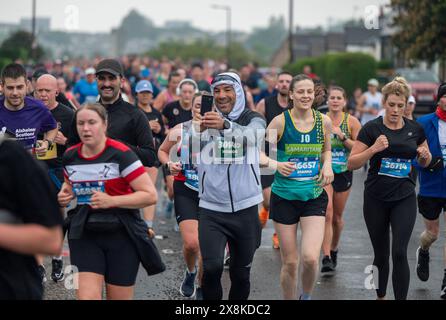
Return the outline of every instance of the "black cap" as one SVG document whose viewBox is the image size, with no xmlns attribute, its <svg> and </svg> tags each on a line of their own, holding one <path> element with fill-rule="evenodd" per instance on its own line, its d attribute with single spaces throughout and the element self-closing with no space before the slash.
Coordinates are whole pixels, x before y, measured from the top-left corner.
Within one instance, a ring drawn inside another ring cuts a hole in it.
<svg viewBox="0 0 446 320">
<path fill-rule="evenodd" d="M 437 98 L 437 104 L 438 104 L 440 100 L 446 93 L 446 82 L 445 82 L 441 84 L 438 89 Z"/>
<path fill-rule="evenodd" d="M 118 60 L 112 59 L 106 59 L 99 62 L 99 63 L 96 69 L 96 76 L 100 73 L 106 72 L 111 74 L 115 76 L 123 76 L 123 69 L 121 64 Z"/>
</svg>

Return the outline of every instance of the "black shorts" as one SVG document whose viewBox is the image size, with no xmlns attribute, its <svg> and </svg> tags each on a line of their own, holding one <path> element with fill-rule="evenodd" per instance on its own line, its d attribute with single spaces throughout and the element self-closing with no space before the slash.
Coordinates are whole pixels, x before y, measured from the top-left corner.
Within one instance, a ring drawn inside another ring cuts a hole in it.
<svg viewBox="0 0 446 320">
<path fill-rule="evenodd" d="M 198 192 L 191 189 L 185 186 L 184 182 L 174 180 L 174 205 L 177 223 L 179 224 L 186 220 L 199 220 L 198 216 L 199 208 L 199 199 Z"/>
<path fill-rule="evenodd" d="M 262 190 L 266 189 L 272 186 L 272 185 L 274 181 L 275 175 L 261 175 L 261 180 Z"/>
<path fill-rule="evenodd" d="M 140 263 L 140 259 L 136 248 L 124 228 L 120 228 L 117 232 L 109 233 L 100 233 L 84 230 L 82 238 L 77 240 L 69 240 L 69 244 L 71 260 L 71 264 L 77 267 L 78 271 L 98 274 L 103 275 L 107 284 L 118 286 L 129 287 L 135 285 L 138 271 Z"/>
<path fill-rule="evenodd" d="M 328 196 L 324 189 L 322 193 L 318 198 L 306 201 L 294 200 L 287 200 L 279 196 L 272 192 L 271 194 L 270 209 L 270 215 L 272 215 L 272 220 L 275 222 L 286 225 L 292 225 L 298 223 L 302 217 L 319 216 L 325 217 L 328 204 Z"/>
<path fill-rule="evenodd" d="M 332 184 L 334 192 L 343 192 L 347 191 L 351 188 L 352 184 L 353 176 L 353 172 L 349 171 L 344 171 L 346 172 L 339 173 L 334 175 L 334 180 Z"/>
<path fill-rule="evenodd" d="M 437 220 L 442 212 L 446 212 L 446 198 L 440 198 L 426 197 L 418 195 L 418 206 L 420 214 L 426 219 L 432 221 L 433 221 Z"/>
</svg>

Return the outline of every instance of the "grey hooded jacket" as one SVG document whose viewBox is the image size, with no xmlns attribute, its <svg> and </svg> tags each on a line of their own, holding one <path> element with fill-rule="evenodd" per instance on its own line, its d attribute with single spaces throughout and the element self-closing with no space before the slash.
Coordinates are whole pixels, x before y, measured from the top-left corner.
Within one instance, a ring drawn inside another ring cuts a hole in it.
<svg viewBox="0 0 446 320">
<path fill-rule="evenodd" d="M 237 81 L 227 83 L 233 85 L 236 95 L 236 103 L 231 113 L 225 117 L 231 122 L 231 128 L 227 130 L 207 130 L 200 134 L 193 130 L 193 137 L 201 137 L 201 146 L 200 159 L 198 165 L 200 207 L 210 210 L 225 213 L 235 213 L 259 204 L 263 201 L 259 164 L 260 148 L 263 142 L 266 126 L 264 118 L 258 113 L 245 109 L 245 99 L 244 92 L 237 74 L 227 73 Z M 242 163 L 222 164 L 213 162 L 215 149 L 216 138 L 223 136 L 233 136 L 244 143 L 245 151 Z M 218 82 L 212 86 L 226 84 L 226 82 Z"/>
</svg>

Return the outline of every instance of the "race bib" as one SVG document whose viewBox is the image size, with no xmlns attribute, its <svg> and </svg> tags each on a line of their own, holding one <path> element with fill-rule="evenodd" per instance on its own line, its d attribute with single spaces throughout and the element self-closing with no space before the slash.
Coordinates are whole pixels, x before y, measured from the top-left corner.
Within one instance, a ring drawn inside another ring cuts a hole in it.
<svg viewBox="0 0 446 320">
<path fill-rule="evenodd" d="M 346 165 L 347 163 L 347 156 L 346 151 L 343 147 L 342 149 L 333 149 L 332 152 L 332 163 L 335 164 L 342 165 Z"/>
<path fill-rule="evenodd" d="M 93 194 L 94 191 L 103 192 L 105 192 L 105 187 L 104 182 L 83 182 L 81 183 L 73 183 L 73 191 L 75 194 L 77 198 L 77 204 L 80 205 L 91 205 L 91 198 Z"/>
<path fill-rule="evenodd" d="M 185 169 L 184 171 L 184 175 L 186 179 L 185 184 L 187 187 L 193 190 L 198 192 L 199 188 L 199 179 L 197 171 L 192 169 Z"/>
<path fill-rule="evenodd" d="M 381 166 L 380 170 L 378 174 L 380 175 L 384 175 L 397 178 L 408 178 L 412 167 L 412 161 L 407 159 L 391 158 L 383 158 L 381 162 Z"/>
<path fill-rule="evenodd" d="M 56 159 L 57 157 L 57 144 L 55 143 L 53 143 L 48 149 L 46 153 L 45 154 L 41 156 L 37 155 L 37 159 L 40 160 L 49 160 Z"/>
<path fill-rule="evenodd" d="M 227 164 L 242 163 L 244 158 L 244 152 L 243 143 L 240 141 L 236 141 L 236 139 L 229 140 L 222 137 L 217 137 L 215 141 L 214 154 L 214 159 L 216 163 Z"/>
<path fill-rule="evenodd" d="M 443 157 L 444 165 L 446 168 L 446 145 L 442 145 L 441 148 L 442 155 Z"/>
<path fill-rule="evenodd" d="M 297 158 L 290 158 L 289 161 L 295 163 L 296 170 L 289 176 L 290 179 L 303 180 L 312 180 L 317 179 L 319 174 L 320 158 L 316 157 L 299 157 Z"/>
</svg>

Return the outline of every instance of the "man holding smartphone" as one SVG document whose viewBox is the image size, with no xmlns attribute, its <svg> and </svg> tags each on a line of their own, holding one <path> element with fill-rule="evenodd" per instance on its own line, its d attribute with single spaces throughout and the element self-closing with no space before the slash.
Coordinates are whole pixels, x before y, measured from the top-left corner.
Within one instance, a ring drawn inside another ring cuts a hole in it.
<svg viewBox="0 0 446 320">
<path fill-rule="evenodd" d="M 262 190 L 260 183 L 259 152 L 261 143 L 265 133 L 266 123 L 261 115 L 246 108 L 246 101 L 239 76 L 234 73 L 223 73 L 215 77 L 211 86 L 215 102 L 216 111 L 206 112 L 203 117 L 200 113 L 194 115 L 193 137 L 200 140 L 201 154 L 197 165 L 199 180 L 199 193 L 200 199 L 199 208 L 199 240 L 203 263 L 203 276 L 202 287 L 204 300 L 221 300 L 223 296 L 221 281 L 225 248 L 228 243 L 231 254 L 231 260 L 229 269 L 231 281 L 229 300 L 247 300 L 250 292 L 250 271 L 254 255 L 261 242 L 261 228 L 258 216 L 258 204 L 263 201 Z"/>
</svg>

